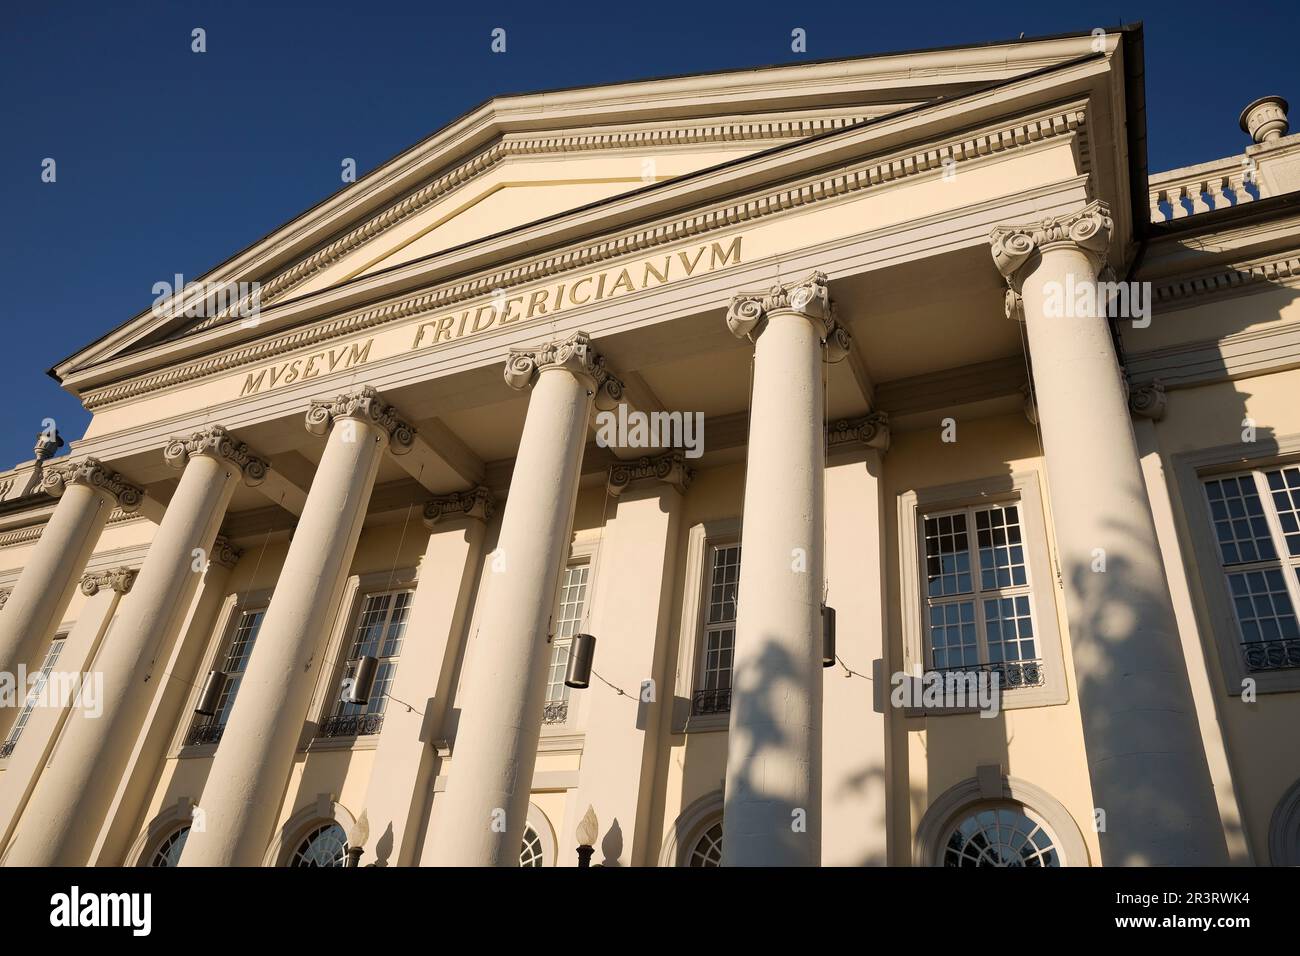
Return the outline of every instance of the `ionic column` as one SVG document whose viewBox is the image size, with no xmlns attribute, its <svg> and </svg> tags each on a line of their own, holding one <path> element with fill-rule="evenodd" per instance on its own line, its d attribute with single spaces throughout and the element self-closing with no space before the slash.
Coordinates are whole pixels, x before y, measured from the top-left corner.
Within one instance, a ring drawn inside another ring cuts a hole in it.
<svg viewBox="0 0 1300 956">
<path fill-rule="evenodd" d="M 92 457 L 77 462 L 45 467 L 41 490 L 60 499 L 0 614 L 0 671 L 14 673 L 20 664 L 29 666 L 53 637 L 114 505 L 129 513 L 139 508 L 144 492 L 126 481 L 123 477 Z M 16 713 L 10 708 L 0 709 L 0 737 L 6 732 Z"/>
<path fill-rule="evenodd" d="M 817 272 L 802 282 L 778 286 L 765 295 L 735 297 L 726 318 L 733 334 L 751 339 L 755 349 L 744 507 L 724 817 L 724 865 L 816 866 L 820 861 L 821 819 L 821 605 L 823 585 L 824 443 L 823 365 L 828 338 L 840 359 L 849 340 L 832 318 L 825 275 Z"/>
<path fill-rule="evenodd" d="M 75 709 L 36 787 L 5 864 L 12 866 L 82 865 L 87 861 L 153 699 L 154 681 L 164 678 L 161 670 L 198 586 L 233 491 L 241 478 L 253 486 L 265 479 L 267 464 L 220 426 L 212 426 L 183 439 L 173 439 L 164 451 L 167 462 L 184 470 L 128 599 L 124 601 L 93 666 L 104 678 L 98 715 Z"/>
<path fill-rule="evenodd" d="M 259 866 L 272 834 L 325 651 L 331 620 L 340 599 L 384 451 L 402 454 L 411 450 L 415 432 L 373 388 L 365 387 L 327 402 L 313 402 L 305 422 L 310 433 L 329 436 L 301 515 L 198 806 L 206 813 L 206 830 L 192 833 L 180 861 L 185 866 Z"/>
<path fill-rule="evenodd" d="M 1103 303 L 1096 303 L 1097 280 L 1109 246 L 1112 224 L 1105 204 L 1096 201 L 1080 211 L 1030 225 L 995 228 L 991 236 L 993 259 L 1009 283 L 1008 310 L 1025 321 L 1094 802 L 1105 817 L 1099 837 L 1105 865 L 1217 865 L 1226 863 L 1225 844 L 1154 523 L 1129 416 L 1127 396 Z"/>
<path fill-rule="evenodd" d="M 496 551 L 490 556 L 481 623 L 470 644 L 467 671 L 459 698 L 465 702 L 452 752 L 446 793 L 433 806 L 432 858 L 435 865 L 517 866 L 543 713 L 548 632 L 560 575 L 568 553 L 583 453 L 594 398 L 603 407 L 611 406 L 621 393 L 622 384 L 609 373 L 584 332 L 534 350 L 511 350 L 505 372 L 507 384 L 517 389 L 533 388 Z"/>
</svg>

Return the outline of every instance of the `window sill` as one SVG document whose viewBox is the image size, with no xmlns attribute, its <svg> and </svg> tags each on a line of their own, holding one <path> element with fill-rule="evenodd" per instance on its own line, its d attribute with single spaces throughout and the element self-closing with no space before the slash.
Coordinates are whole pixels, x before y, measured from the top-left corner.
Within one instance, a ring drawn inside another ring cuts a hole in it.
<svg viewBox="0 0 1300 956">
<path fill-rule="evenodd" d="M 313 737 L 302 751 L 307 753 L 341 751 L 360 751 L 377 749 L 379 741 L 380 734 L 370 734 L 357 736 Z"/>
</svg>

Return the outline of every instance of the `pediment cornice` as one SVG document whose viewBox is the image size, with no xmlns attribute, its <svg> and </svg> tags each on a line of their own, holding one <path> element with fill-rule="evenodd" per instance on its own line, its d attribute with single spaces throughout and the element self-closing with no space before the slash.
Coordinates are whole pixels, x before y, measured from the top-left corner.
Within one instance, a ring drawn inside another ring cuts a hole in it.
<svg viewBox="0 0 1300 956">
<path fill-rule="evenodd" d="M 435 313 L 488 294 L 600 266 L 686 240 L 705 241 L 723 231 L 771 217 L 789 215 L 863 191 L 889 189 L 925 175 L 939 175 L 948 160 L 961 166 L 1036 148 L 1063 137 L 1080 137 L 1087 126 L 1087 106 L 1082 99 L 909 149 L 896 150 L 819 175 L 801 177 L 727 201 L 698 207 L 682 215 L 657 220 L 637 229 L 564 247 L 550 254 L 509 263 L 446 282 L 432 288 L 360 308 L 344 310 L 324 320 L 296 327 L 216 356 L 210 355 L 83 393 L 83 404 L 93 410 L 180 384 L 257 363 L 288 353 L 429 313 Z M 204 335 L 219 336 L 223 330 L 214 328 Z M 270 315 L 263 315 L 264 326 L 272 321 Z"/>
<path fill-rule="evenodd" d="M 615 134 L 669 141 L 735 135 L 734 127 L 751 124 L 745 135 L 774 140 L 815 136 L 817 123 L 845 121 L 962 94 L 986 84 L 1001 82 L 1089 54 L 1095 43 L 1090 33 L 970 47 L 959 47 L 706 74 L 495 98 L 476 108 L 195 280 L 207 282 L 276 282 L 276 301 L 282 301 L 305 276 L 317 272 L 336 243 L 343 247 L 388 228 L 404 203 L 420 204 L 422 191 L 457 187 L 443 179 L 478 175 L 473 168 L 495 161 L 486 154 L 517 155 L 540 149 L 618 148 L 615 142 L 593 144 L 613 125 L 641 124 L 645 128 Z M 64 382 L 147 342 L 165 341 L 194 320 L 145 312 L 59 364 L 53 371 Z M 1107 38 L 1108 53 L 1116 47 L 1118 32 Z"/>
</svg>

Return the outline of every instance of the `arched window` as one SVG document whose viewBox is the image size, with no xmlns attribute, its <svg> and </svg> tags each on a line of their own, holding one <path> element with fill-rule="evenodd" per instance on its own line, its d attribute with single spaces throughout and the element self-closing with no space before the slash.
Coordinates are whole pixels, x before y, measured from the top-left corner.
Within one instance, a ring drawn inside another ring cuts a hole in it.
<svg viewBox="0 0 1300 956">
<path fill-rule="evenodd" d="M 1271 866 L 1300 866 L 1300 781 L 1297 781 L 1283 796 L 1276 807 L 1270 823 L 1269 838 L 1269 853 Z"/>
<path fill-rule="evenodd" d="M 958 819 L 950 829 L 943 846 L 943 866 L 948 867 L 1059 867 L 1061 863 L 1055 840 L 1032 812 L 1017 804 L 1004 803 L 972 810 Z"/>
<path fill-rule="evenodd" d="M 722 849 L 723 829 L 722 822 L 718 821 L 704 831 L 692 847 L 688 856 L 688 867 L 720 867 L 722 859 Z"/>
<path fill-rule="evenodd" d="M 185 825 L 171 832 L 156 848 L 150 858 L 149 867 L 176 867 L 178 863 L 190 829 L 190 825 Z"/>
<path fill-rule="evenodd" d="M 526 829 L 522 840 L 519 858 L 519 866 L 523 868 L 544 867 L 544 855 L 541 837 L 530 824 Z"/>
<path fill-rule="evenodd" d="M 344 830 L 337 822 L 326 822 L 311 829 L 296 848 L 289 864 L 290 867 L 343 867 L 346 863 L 347 838 Z"/>
</svg>

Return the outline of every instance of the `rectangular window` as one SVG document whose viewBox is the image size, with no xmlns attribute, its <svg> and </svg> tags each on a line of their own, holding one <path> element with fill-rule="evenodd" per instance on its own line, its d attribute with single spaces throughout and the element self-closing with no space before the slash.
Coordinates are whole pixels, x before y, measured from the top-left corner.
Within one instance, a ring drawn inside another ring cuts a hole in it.
<svg viewBox="0 0 1300 956">
<path fill-rule="evenodd" d="M 1272 467 L 1203 481 L 1222 569 L 1225 576 L 1246 667 L 1251 672 L 1300 668 L 1300 631 L 1295 610 L 1300 599 L 1300 465 Z"/>
<path fill-rule="evenodd" d="M 580 632 L 588 592 L 589 565 L 585 563 L 566 566 L 562 580 L 548 666 L 544 723 L 550 724 L 563 723 L 567 720 L 569 689 L 564 683 L 571 641 L 574 635 Z"/>
<path fill-rule="evenodd" d="M 740 544 L 709 545 L 708 562 L 708 584 L 699 662 L 692 702 L 692 713 L 697 715 L 725 713 L 730 711 L 732 671 L 735 643 L 736 608 L 740 567 Z"/>
<path fill-rule="evenodd" d="M 66 639 L 62 637 L 55 637 L 47 650 L 36 680 L 26 696 L 23 706 L 16 718 L 5 741 L 0 747 L 0 759 L 9 757 L 14 750 L 39 700 L 43 689 L 64 648 Z"/>
<path fill-rule="evenodd" d="M 389 692 L 393 685 L 414 593 L 410 588 L 365 595 L 350 646 L 348 664 L 339 685 L 334 712 L 322 722 L 319 733 L 323 737 L 360 736 L 377 734 L 381 730 Z M 366 704 L 348 702 L 343 699 L 345 685 L 356 676 L 357 664 L 362 657 L 375 657 L 378 661 L 373 685 Z"/>
<path fill-rule="evenodd" d="M 921 515 L 924 544 L 923 582 L 927 669 L 940 672 L 957 671 L 997 672 L 1002 689 L 1039 686 L 1044 679 L 1041 656 L 1036 641 L 1026 552 L 1018 504 L 1009 502 Z"/>
<path fill-rule="evenodd" d="M 206 744 L 219 742 L 234 705 L 235 699 L 254 647 L 266 610 L 259 609 L 250 611 L 242 611 L 228 650 L 221 659 L 220 670 L 226 674 L 226 680 L 213 717 L 197 715 L 186 739 L 186 745 Z"/>
</svg>

